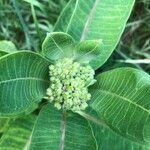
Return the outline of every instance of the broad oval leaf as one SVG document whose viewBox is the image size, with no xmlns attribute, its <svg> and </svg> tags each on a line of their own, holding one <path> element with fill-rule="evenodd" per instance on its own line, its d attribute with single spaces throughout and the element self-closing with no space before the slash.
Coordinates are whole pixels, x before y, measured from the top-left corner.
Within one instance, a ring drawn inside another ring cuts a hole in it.
<svg viewBox="0 0 150 150">
<path fill-rule="evenodd" d="M 102 39 L 104 44 L 101 53 L 97 59 L 97 63 L 96 68 L 100 67 L 109 57 L 116 46 L 118 42 L 125 27 L 126 22 L 129 16 L 135 1 L 136 0 L 88 0 L 86 3 L 85 0 L 70 0 L 68 4 L 62 12 L 55 26 L 54 32 L 55 31 L 61 31 L 69 34 L 77 41 L 89 40 L 96 39 Z"/>
<path fill-rule="evenodd" d="M 15 47 L 14 43 L 13 43 L 10 41 L 3 40 L 1 41 L 0 42 L 0 57 L 9 53 L 12 53 L 17 51 L 16 47 Z"/>
<path fill-rule="evenodd" d="M 33 126 L 35 122 L 36 117 L 33 115 L 28 115 L 28 116 L 21 118 L 16 119 L 11 121 L 11 123 L 7 130 L 4 133 L 0 139 L 0 149 L 3 150 L 28 150 L 28 148 L 30 144 L 30 139 L 32 132 Z"/>
<path fill-rule="evenodd" d="M 150 76 L 142 71 L 131 68 L 122 68 L 118 69 L 115 69 L 101 74 L 96 78 L 97 80 L 96 84 L 90 88 L 90 91 L 92 95 L 92 99 L 91 102 L 90 107 L 96 111 L 100 118 L 101 116 L 105 122 L 105 123 L 115 131 L 124 136 L 142 143 L 150 143 Z"/>
<path fill-rule="evenodd" d="M 75 49 L 74 51 L 75 46 L 74 39 L 69 35 L 65 33 L 59 32 L 55 32 L 51 33 L 48 33 L 42 45 L 42 54 L 47 58 L 53 61 L 55 61 L 62 58 L 67 57 L 74 57 L 74 55 Z"/>
<path fill-rule="evenodd" d="M 87 121 L 83 118 L 77 114 L 69 112 L 65 113 L 61 111 L 59 111 L 50 104 L 47 105 L 47 106 L 43 108 L 38 117 L 38 119 L 35 125 L 35 126 L 31 140 L 31 145 L 29 149 L 32 150 L 69 150 L 73 149 L 78 150 L 94 150 L 96 149 L 96 145 L 95 140 L 92 134 L 91 129 Z"/>
<path fill-rule="evenodd" d="M 11 116 L 20 114 L 25 112 L 30 109 L 40 101 L 45 94 L 46 90 L 49 85 L 48 76 L 48 67 L 50 63 L 45 59 L 39 55 L 32 52 L 22 51 L 23 52 L 19 52 L 11 54 L 6 55 L 0 58 L 0 72 L 1 70 L 0 77 L 0 116 Z"/>
</svg>

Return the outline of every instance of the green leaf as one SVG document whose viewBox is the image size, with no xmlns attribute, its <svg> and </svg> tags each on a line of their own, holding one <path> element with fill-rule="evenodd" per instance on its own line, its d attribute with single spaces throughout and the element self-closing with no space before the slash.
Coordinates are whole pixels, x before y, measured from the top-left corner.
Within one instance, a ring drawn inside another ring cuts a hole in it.
<svg viewBox="0 0 150 150">
<path fill-rule="evenodd" d="M 55 26 L 54 32 L 55 31 L 61 31 L 70 34 L 76 41 L 80 41 L 96 39 L 102 39 L 104 44 L 102 49 L 101 54 L 97 60 L 97 68 L 101 66 L 109 57 L 115 48 L 118 42 L 125 27 L 125 25 L 132 9 L 135 0 L 88 0 L 86 3 L 85 0 L 70 0 L 68 4 L 63 11 L 60 16 Z"/>
<path fill-rule="evenodd" d="M 2 40 L 4 41 L 0 41 L 0 57 L 9 53 L 12 53 L 17 51 L 17 50 L 14 44 L 10 41 Z"/>
<path fill-rule="evenodd" d="M 83 41 L 78 44 L 76 48 L 75 59 L 82 64 L 90 64 L 90 66 L 93 66 L 91 67 L 96 68 L 97 64 L 97 60 L 100 58 L 98 58 L 101 53 L 102 41 L 100 40 L 86 40 L 88 41 Z"/>
<path fill-rule="evenodd" d="M 69 35 L 65 33 L 59 32 L 54 32 L 52 33 L 48 33 L 47 36 L 44 41 L 42 45 L 42 54 L 47 58 L 53 61 L 55 61 L 62 58 L 67 57 L 73 57 L 74 55 L 74 39 Z"/>
<path fill-rule="evenodd" d="M 80 42 L 76 47 L 75 44 L 75 43 L 73 38 L 69 35 L 65 33 L 61 32 L 54 32 L 52 33 L 48 33 L 47 36 L 44 41 L 42 47 L 42 55 L 47 58 L 53 61 L 66 57 L 72 58 L 76 61 L 80 62 L 82 64 L 90 64 L 94 69 L 96 65 L 97 67 L 97 60 L 100 58 L 98 57 L 101 53 L 101 49 L 102 41 L 100 40 L 89 40 Z"/>
<path fill-rule="evenodd" d="M 48 76 L 48 67 L 50 63 L 45 59 L 39 55 L 32 52 L 31 52 L 24 51 L 15 53 L 7 55 L 6 55 L 0 58 L 0 70 L 2 70 L 0 77 L 0 116 L 12 116 L 20 114 L 30 110 L 30 112 L 32 108 L 37 105 L 40 100 L 45 96 L 46 90 L 47 89 L 49 85 Z"/>
<path fill-rule="evenodd" d="M 66 150 L 73 150 L 71 149 L 80 150 L 94 150 L 96 149 L 96 145 L 95 140 L 92 134 L 91 129 L 87 121 L 83 118 L 77 114 L 69 112 L 66 113 L 64 112 L 59 111 L 50 104 L 43 108 L 43 109 L 40 113 L 32 135 L 30 150 L 59 150 L 57 149 Z"/>
<path fill-rule="evenodd" d="M 4 132 L 6 129 L 8 125 L 8 123 L 10 119 L 6 118 L 0 118 L 0 133 Z"/>
<path fill-rule="evenodd" d="M 94 110 L 89 107 L 89 108 L 84 111 L 85 112 L 81 111 L 77 112 L 78 114 L 82 116 L 86 119 L 87 119 L 89 124 L 90 124 L 92 132 L 93 135 L 96 140 L 97 150 L 110 150 L 110 146 L 111 148 L 111 150 L 133 150 L 131 149 L 138 150 L 150 150 L 150 144 L 148 145 L 143 145 L 143 144 L 139 142 L 140 143 L 130 140 L 129 139 L 122 136 L 121 136 L 109 128 L 105 123 Z"/>
<path fill-rule="evenodd" d="M 92 123 L 91 124 L 90 122 L 93 133 L 93 135 L 94 135 L 97 142 L 98 148 L 98 150 L 110 150 L 110 148 L 111 146 L 111 150 L 150 150 L 150 146 L 145 146 L 135 142 L 129 140 L 117 134 L 108 128 L 103 126 L 99 126 Z"/>
<path fill-rule="evenodd" d="M 30 143 L 30 139 L 32 132 L 33 127 L 35 120 L 36 117 L 32 115 L 28 116 L 25 116 L 27 117 L 17 119 L 11 122 L 11 124 L 8 129 L 3 135 L 0 140 L 0 149 L 3 150 L 27 150 L 28 147 Z"/>
<path fill-rule="evenodd" d="M 131 139 L 145 144 L 150 143 L 150 76 L 142 71 L 130 68 L 119 68 L 121 69 L 116 69 L 100 74 L 96 79 L 97 81 L 95 85 L 90 88 L 90 92 L 92 96 L 90 107 L 96 111 L 99 117 L 103 119 L 107 125 L 115 131 L 122 135 Z"/>
</svg>

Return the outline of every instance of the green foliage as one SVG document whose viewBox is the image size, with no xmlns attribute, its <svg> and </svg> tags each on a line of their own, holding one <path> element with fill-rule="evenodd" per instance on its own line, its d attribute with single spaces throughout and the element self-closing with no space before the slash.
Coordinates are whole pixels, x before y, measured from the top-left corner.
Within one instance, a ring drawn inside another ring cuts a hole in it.
<svg viewBox="0 0 150 150">
<path fill-rule="evenodd" d="M 100 149 L 101 150 L 110 150 L 110 146 L 111 148 L 111 150 L 150 150 L 150 146 L 146 146 L 141 144 L 139 144 L 128 139 L 124 138 L 121 136 L 117 134 L 111 130 L 107 127 L 93 124 L 94 123 L 91 123 L 91 127 L 93 132 L 93 134 L 97 140 L 98 150 Z"/>
<path fill-rule="evenodd" d="M 0 133 L 3 133 L 7 128 L 9 121 L 9 119 L 7 118 L 0 118 Z"/>
<path fill-rule="evenodd" d="M 99 65 L 97 68 L 101 66 L 109 57 L 113 51 L 116 46 L 125 27 L 126 22 L 129 16 L 132 9 L 133 3 L 134 5 L 134 0 L 128 0 L 124 1 L 116 0 L 117 1 L 111 0 L 90 0 L 85 4 L 85 0 L 70 0 L 70 1 L 60 16 L 55 26 L 54 32 L 55 31 L 62 31 L 71 35 L 77 41 L 81 41 L 95 39 L 102 39 L 104 44 L 102 49 L 101 51 L 101 55 L 99 55 Z"/>
<path fill-rule="evenodd" d="M 33 131 L 33 134 L 31 138 L 31 144 L 30 149 L 33 150 L 40 150 L 42 149 L 47 150 L 51 149 L 53 150 L 62 149 L 60 150 L 67 149 L 73 149 L 78 150 L 96 149 L 96 145 L 95 140 L 92 134 L 90 126 L 86 120 L 82 117 L 74 113 L 70 112 L 65 112 L 59 111 L 50 104 L 48 105 L 42 109 L 38 117 L 35 127 Z"/>
<path fill-rule="evenodd" d="M 11 53 L 13 50 L 7 47 L 7 42 L 1 51 L 8 53 L 0 58 L 0 117 L 11 117 L 23 115 L 30 113 L 36 109 L 37 120 L 35 122 L 35 117 L 31 115 L 23 118 L 11 119 L 6 129 L 5 126 L 5 121 L 1 128 L 2 136 L 0 139 L 0 147 L 2 150 L 17 149 L 42 150 L 53 149 L 70 150 L 68 149 L 83 150 L 95 150 L 102 149 L 106 150 L 111 148 L 113 150 L 139 149 L 146 150 L 150 149 L 150 107 L 149 103 L 150 89 L 150 76 L 142 71 L 130 68 L 125 68 L 115 69 L 96 76 L 97 82 L 89 87 L 89 91 L 92 96 L 88 109 L 81 111 L 72 112 L 67 110 L 63 107 L 59 110 L 55 109 L 54 105 L 45 100 L 47 88 L 53 85 L 57 85 L 57 83 L 51 81 L 48 74 L 49 66 L 53 66 L 62 58 L 70 58 L 75 62 L 79 62 L 84 66 L 90 65 L 95 69 L 99 68 L 109 57 L 116 46 L 124 29 L 127 20 L 130 14 L 134 1 L 132 0 L 115 0 L 117 1 L 109 0 L 90 0 L 86 3 L 82 0 L 70 0 L 60 16 L 57 22 L 53 33 L 48 33 L 42 45 L 42 49 L 38 54 L 28 51 L 23 51 Z M 21 2 L 12 0 L 12 4 L 19 19 L 26 39 L 26 46 L 30 48 L 39 50 L 39 45 L 43 40 L 43 33 L 41 30 L 40 24 L 37 18 L 39 12 L 44 12 L 45 7 L 39 1 L 23 0 L 30 4 L 33 20 L 39 40 L 31 41 L 35 38 L 29 34 L 30 28 L 25 24 L 25 19 L 19 9 Z M 77 84 L 67 80 L 69 83 L 69 89 L 73 87 L 70 84 Z M 62 93 L 68 92 L 68 88 L 63 88 Z M 54 4 L 52 0 L 47 4 Z M 56 68 L 66 70 L 69 68 L 62 68 Z M 72 94 L 78 90 L 73 89 Z M 64 102 L 59 103 L 62 107 Z M 42 103 L 41 107 L 37 106 Z M 53 89 L 57 92 L 58 89 Z M 10 47 L 13 49 L 14 45 Z M 57 74 L 55 76 L 59 78 Z M 81 90 L 80 92 L 85 93 Z M 44 104 L 45 106 L 41 109 Z"/>
<path fill-rule="evenodd" d="M 53 32 L 55 33 L 51 33 L 47 34 L 47 35 L 42 45 L 42 54 L 47 58 L 51 60 L 55 61 L 59 59 L 61 59 L 65 57 L 74 57 L 74 50 L 75 45 L 74 40 L 70 35 L 63 33 L 59 32 L 57 33 Z"/>
<path fill-rule="evenodd" d="M 126 26 L 126 29 L 122 37 L 120 44 L 118 44 L 117 54 L 118 52 L 121 57 L 116 59 L 121 59 L 121 63 L 132 64 L 141 69 L 144 70 L 150 74 L 150 63 L 147 61 L 145 61 L 150 59 L 150 16 L 150 1 L 148 0 L 140 0 L 136 1 L 133 11 L 129 20 Z M 141 60 L 141 62 L 139 64 L 137 60 Z M 133 60 L 133 62 L 131 61 L 126 62 L 128 61 L 126 60 Z"/>
<path fill-rule="evenodd" d="M 51 60 L 51 61 L 55 61 L 59 59 L 66 58 L 71 58 L 76 61 L 79 62 L 84 65 L 84 64 L 88 64 L 95 69 L 99 66 L 99 57 L 97 56 L 101 55 L 102 45 L 102 41 L 100 40 L 86 40 L 78 43 L 69 35 L 65 33 L 61 32 L 48 33 L 42 45 L 42 55 Z"/>
<path fill-rule="evenodd" d="M 20 49 L 25 49 L 40 50 L 41 46 L 41 42 L 42 43 L 46 33 L 51 32 L 59 14 L 62 9 L 66 4 L 68 0 L 43 0 L 45 1 L 37 0 L 1 0 L 0 3 L 0 39 L 11 40 Z"/>
<path fill-rule="evenodd" d="M 82 64 L 90 64 L 91 67 L 95 69 L 99 66 L 99 57 L 97 56 L 101 55 L 102 45 L 102 40 L 87 40 L 80 42 L 77 46 L 76 50 L 75 54 L 76 52 L 75 60 L 81 63 Z"/>
<path fill-rule="evenodd" d="M 90 91 L 92 95 L 92 100 L 90 105 L 105 122 L 108 126 L 109 126 L 114 130 L 124 136 L 135 140 L 141 142 L 146 143 L 150 141 L 150 117 L 149 119 L 150 109 L 149 99 L 150 93 L 150 76 L 147 74 L 141 71 L 135 69 L 129 68 L 121 68 L 119 69 L 115 69 L 111 71 L 105 72 L 97 76 L 96 81 L 97 79 L 97 83 L 92 86 L 90 90 Z"/>
<path fill-rule="evenodd" d="M 12 53 L 17 51 L 16 47 L 15 46 L 12 42 L 3 40 L 4 41 L 0 41 L 0 57 L 9 53 Z"/>
<path fill-rule="evenodd" d="M 21 52 L 17 52 L 12 54 L 4 55 L 6 56 L 0 58 L 0 70 L 3 70 L 0 75 L 0 104 L 1 102 L 0 109 L 0 115 L 3 116 L 10 116 L 26 112 L 27 110 L 31 108 L 35 105 L 41 100 L 45 93 L 45 91 L 49 84 L 49 82 L 47 78 L 48 76 L 48 68 L 49 62 L 39 55 L 32 52 L 23 51 Z"/>
<path fill-rule="evenodd" d="M 27 150 L 29 145 L 30 145 L 30 139 L 32 134 L 32 130 L 36 117 L 33 115 L 28 115 L 28 116 L 21 118 L 15 119 L 10 121 L 10 125 L 8 129 L 5 131 L 0 140 L 0 149 L 3 150 Z"/>
</svg>

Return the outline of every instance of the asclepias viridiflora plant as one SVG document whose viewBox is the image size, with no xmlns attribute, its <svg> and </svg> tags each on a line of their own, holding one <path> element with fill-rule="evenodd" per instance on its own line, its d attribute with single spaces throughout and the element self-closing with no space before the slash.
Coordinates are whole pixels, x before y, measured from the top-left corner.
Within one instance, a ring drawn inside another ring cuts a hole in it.
<svg viewBox="0 0 150 150">
<path fill-rule="evenodd" d="M 2 55 L 0 59 L 0 109 L 1 125 L 0 130 L 3 134 L 0 140 L 0 150 L 8 150 L 12 149 L 17 150 L 27 149 L 40 150 L 100 150 L 110 150 L 150 149 L 150 76 L 142 71 L 131 68 L 118 68 L 102 73 L 95 75 L 95 70 L 99 68 L 108 58 L 114 49 L 120 37 L 130 13 L 134 2 L 133 0 L 90 0 L 85 2 L 85 0 L 71 0 L 64 9 L 59 18 L 52 33 L 48 33 L 42 45 L 42 49 L 38 54 L 30 51 L 17 51 L 12 43 L 4 41 L 0 43 L 0 54 Z M 37 107 L 43 98 L 45 100 L 42 109 Z M 38 113 L 30 113 L 35 109 L 41 112 Z M 23 117 L 12 119 L 10 118 L 23 115 Z"/>
</svg>

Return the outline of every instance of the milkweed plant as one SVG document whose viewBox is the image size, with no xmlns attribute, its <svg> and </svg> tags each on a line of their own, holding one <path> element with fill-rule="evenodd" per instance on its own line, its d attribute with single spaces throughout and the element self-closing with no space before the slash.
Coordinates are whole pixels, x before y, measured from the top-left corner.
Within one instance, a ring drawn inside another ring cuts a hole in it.
<svg viewBox="0 0 150 150">
<path fill-rule="evenodd" d="M 101 150 L 140 150 L 146 150 L 150 149 L 150 78 L 149 74 L 137 69 L 128 67 L 123 67 L 114 69 L 104 72 L 97 71 L 107 60 L 117 45 L 133 6 L 135 0 L 100 0 L 90 0 L 86 2 L 83 0 L 70 0 L 62 12 L 57 21 L 54 28 L 54 32 L 47 33 L 45 40 L 43 42 L 41 50 L 37 52 L 33 52 L 28 50 L 17 50 L 12 42 L 4 41 L 0 41 L 0 131 L 1 135 L 0 142 L 0 149 L 3 150 Z"/>
</svg>

